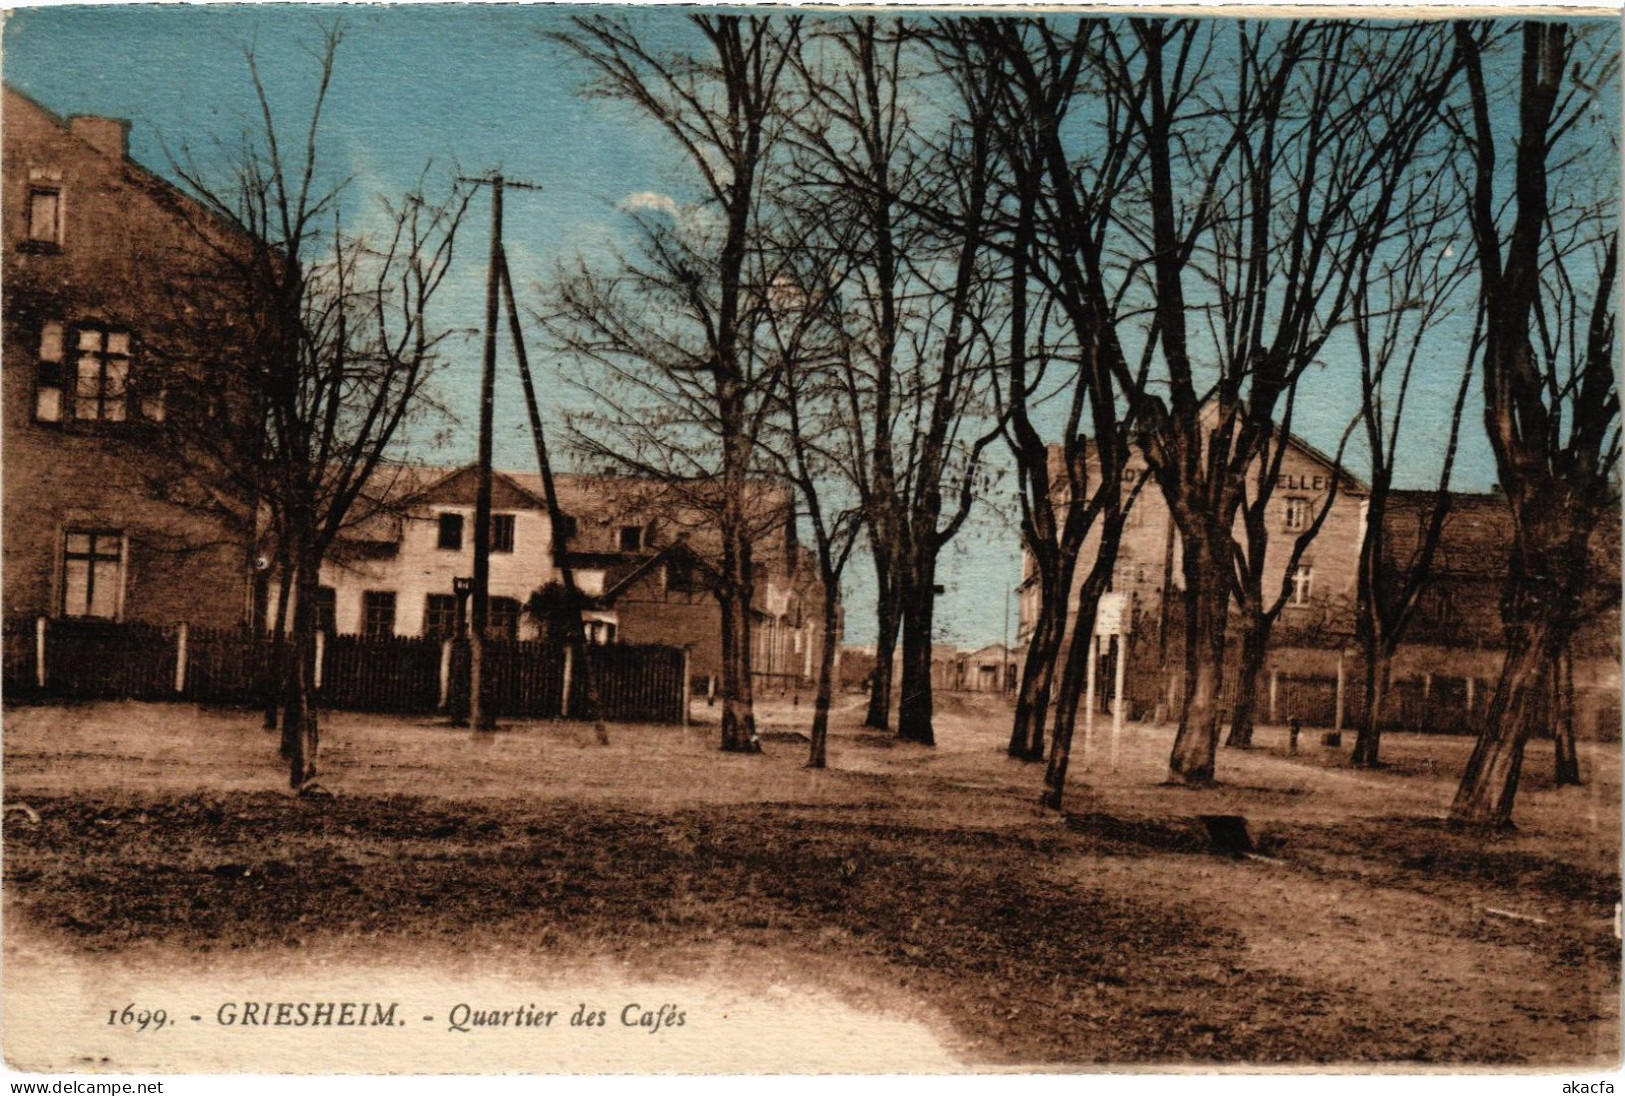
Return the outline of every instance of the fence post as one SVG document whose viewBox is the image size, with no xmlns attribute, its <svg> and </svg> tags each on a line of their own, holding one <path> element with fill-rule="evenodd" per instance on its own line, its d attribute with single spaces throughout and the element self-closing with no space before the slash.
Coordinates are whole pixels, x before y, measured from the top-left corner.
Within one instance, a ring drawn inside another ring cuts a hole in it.
<svg viewBox="0 0 1625 1096">
<path fill-rule="evenodd" d="M 189 630 L 187 621 L 182 621 L 178 623 L 176 646 L 176 664 L 174 680 L 174 691 L 178 694 L 183 694 L 185 690 L 189 653 L 188 646 Z"/>
<path fill-rule="evenodd" d="M 1337 666 L 1336 689 L 1336 700 L 1334 730 L 1339 731 L 1343 728 L 1344 719 L 1345 687 L 1345 651 L 1339 651 Z"/>
<path fill-rule="evenodd" d="M 1469 719 L 1473 718 L 1474 714 L 1475 690 L 1476 678 L 1470 675 L 1465 678 L 1466 698 L 1466 708 Z"/>
<path fill-rule="evenodd" d="M 39 616 L 36 622 L 36 678 L 38 687 L 42 690 L 46 688 L 47 680 L 46 646 L 47 640 L 47 620 L 46 616 Z"/>
<path fill-rule="evenodd" d="M 1271 668 L 1269 682 L 1269 723 L 1274 724 L 1278 723 L 1277 714 L 1278 684 L 1279 670 Z"/>
<path fill-rule="evenodd" d="M 568 718 L 572 683 L 573 659 L 573 649 L 572 645 L 565 645 L 563 652 L 561 694 L 559 718 Z"/>
<path fill-rule="evenodd" d="M 319 690 L 323 687 L 323 673 L 325 658 L 326 634 L 324 630 L 318 629 L 315 634 L 315 654 L 312 689 Z"/>
<path fill-rule="evenodd" d="M 449 706 L 449 689 L 453 640 L 448 638 L 442 641 L 438 683 L 438 710 L 445 711 Z"/>
<path fill-rule="evenodd" d="M 683 648 L 681 694 L 681 725 L 685 727 L 689 726 L 689 712 L 691 700 L 690 662 L 691 654 L 691 646 L 686 644 Z"/>
</svg>

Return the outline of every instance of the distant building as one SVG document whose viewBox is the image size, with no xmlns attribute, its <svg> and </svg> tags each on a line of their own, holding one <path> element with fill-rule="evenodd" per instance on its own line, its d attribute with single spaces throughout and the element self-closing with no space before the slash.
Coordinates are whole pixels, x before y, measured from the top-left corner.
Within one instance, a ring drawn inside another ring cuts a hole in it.
<svg viewBox="0 0 1625 1096">
<path fill-rule="evenodd" d="M 998 643 L 961 655 L 959 659 L 959 688 L 966 691 L 997 693 L 1013 691 L 1019 678 L 1020 664 L 1018 653 Z"/>
<path fill-rule="evenodd" d="M 700 516 L 670 502 L 650 483 L 633 477 L 558 475 L 555 480 L 561 508 L 572 528 L 569 561 L 576 586 L 588 604 L 581 612 L 590 642 L 667 645 L 691 648 L 690 673 L 699 678 L 721 673 L 720 614 L 710 575 L 716 554 L 715 538 Z M 319 625 L 328 632 L 377 636 L 453 636 L 468 621 L 467 585 L 472 575 L 476 471 L 469 466 L 455 469 L 401 468 L 380 472 L 374 514 L 348 531 L 322 566 Z M 754 547 L 753 672 L 763 684 L 796 684 L 816 675 L 823 595 L 811 559 L 791 536 L 788 496 L 778 493 L 779 518 Z M 539 476 L 494 472 L 493 481 L 488 633 L 499 639 L 535 639 L 540 625 L 525 609 L 532 595 L 561 579 L 554 565 L 552 526 Z"/>
<path fill-rule="evenodd" d="M 1411 682 L 1412 706 L 1462 713 L 1465 720 L 1483 711 L 1500 674 L 1505 637 L 1500 610 L 1512 544 L 1511 517 L 1505 497 L 1498 492 L 1452 494 L 1430 574 L 1395 661 L 1394 677 Z M 1601 609 L 1585 620 L 1570 647 L 1577 735 L 1616 738 L 1620 732 L 1621 664 L 1619 590 L 1621 579 L 1621 527 L 1617 520 L 1602 524 L 1593 536 L 1591 564 L 1597 590 L 1614 592 L 1595 601 Z M 1384 572 L 1386 582 L 1396 582 L 1401 568 L 1407 565 L 1437 501 L 1434 491 L 1396 491 L 1387 500 Z"/>
<path fill-rule="evenodd" d="M 1266 598 L 1281 589 L 1293 541 L 1329 504 L 1330 508 L 1314 540 L 1289 578 L 1286 601 L 1277 628 L 1280 639 L 1298 642 L 1340 626 L 1337 618 L 1349 612 L 1356 591 L 1359 550 L 1364 535 L 1367 489 L 1356 477 L 1338 470 L 1332 460 L 1297 438 L 1288 438 L 1266 520 L 1269 537 L 1263 578 Z M 1166 501 L 1154 482 L 1145 483 L 1128 512 L 1112 575 L 1111 590 L 1130 595 L 1135 633 L 1140 643 L 1178 643 L 1178 608 L 1184 584 L 1180 538 Z M 1023 550 L 1023 580 L 1019 588 L 1019 641 L 1026 643 L 1037 623 L 1040 590 L 1032 553 Z M 1073 598 L 1098 553 L 1099 523 L 1081 550 Z M 1144 457 L 1134 452 L 1124 473 L 1127 483 L 1137 482 L 1147 472 Z M 1066 483 L 1059 445 L 1051 448 L 1051 481 Z M 1238 517 L 1236 536 L 1245 536 Z"/>
<path fill-rule="evenodd" d="M 128 122 L 96 117 L 61 119 L 8 86 L 4 92 L 3 155 L 3 381 L 4 604 L 7 615 L 167 624 L 180 620 L 217 627 L 247 623 L 252 605 L 253 533 L 249 507 L 235 505 L 222 484 L 200 481 L 160 443 L 166 418 L 195 411 L 169 406 L 165 380 L 179 370 L 211 370 L 231 361 L 232 317 L 209 310 L 208 293 L 193 292 L 186 280 L 213 248 L 248 248 L 254 243 L 231 233 L 171 185 L 127 158 Z"/>
<path fill-rule="evenodd" d="M 1369 513 L 1367 487 L 1312 447 L 1293 437 L 1288 443 L 1269 508 L 1265 580 L 1266 597 L 1280 590 L 1293 540 L 1326 504 L 1335 476 L 1342 476 L 1331 510 L 1287 583 L 1287 599 L 1275 628 L 1260 690 L 1259 719 L 1300 718 L 1311 723 L 1352 725 L 1359 716 L 1358 639 L 1355 633 L 1358 565 Z M 1501 669 L 1503 639 L 1500 606 L 1511 542 L 1510 514 L 1501 494 L 1454 494 L 1430 577 L 1394 662 L 1385 718 L 1391 724 L 1423 730 L 1471 731 L 1484 710 Z M 1141 718 L 1176 712 L 1183 668 L 1183 582 L 1179 534 L 1157 485 L 1147 482 L 1130 509 L 1110 587 L 1130 595 L 1132 620 L 1127 688 L 1131 711 Z M 1587 622 L 1573 644 L 1577 728 L 1584 734 L 1617 736 L 1620 722 L 1620 615 L 1615 604 Z M 1388 556 L 1382 564 L 1390 583 L 1407 563 L 1436 494 L 1431 491 L 1395 491 L 1390 496 L 1385 521 Z M 1611 522 L 1596 536 L 1592 558 L 1600 583 L 1617 588 L 1620 582 L 1620 526 Z M 1028 640 L 1037 621 L 1039 590 L 1032 558 L 1026 553 L 1020 594 L 1020 640 Z M 1110 698 L 1111 658 L 1103 649 L 1097 681 L 1102 705 Z M 1097 550 L 1098 532 L 1087 541 L 1079 561 L 1079 585 Z M 1143 457 L 1135 453 L 1125 476 L 1136 480 L 1144 471 Z M 1052 452 L 1052 474 L 1063 482 L 1058 448 Z M 1240 655 L 1233 651 L 1226 668 L 1234 672 Z"/>
</svg>

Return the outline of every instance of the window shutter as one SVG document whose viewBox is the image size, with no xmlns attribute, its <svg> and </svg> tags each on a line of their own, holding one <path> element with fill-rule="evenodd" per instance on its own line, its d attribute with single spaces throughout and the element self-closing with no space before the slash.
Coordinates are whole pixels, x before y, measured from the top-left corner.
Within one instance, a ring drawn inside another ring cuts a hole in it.
<svg viewBox="0 0 1625 1096">
<path fill-rule="evenodd" d="M 55 320 L 42 325 L 39 348 L 35 406 L 35 419 L 40 422 L 59 423 L 62 419 L 62 387 L 63 325 Z"/>
</svg>

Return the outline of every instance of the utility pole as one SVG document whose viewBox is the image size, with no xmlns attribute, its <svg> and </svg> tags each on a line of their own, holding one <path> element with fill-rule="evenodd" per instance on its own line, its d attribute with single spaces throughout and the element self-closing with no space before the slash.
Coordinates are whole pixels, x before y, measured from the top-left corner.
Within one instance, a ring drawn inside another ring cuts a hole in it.
<svg viewBox="0 0 1625 1096">
<path fill-rule="evenodd" d="M 492 730 L 495 726 L 494 712 L 487 710 L 484 694 L 484 641 L 489 619 L 489 570 L 495 370 L 500 281 L 503 271 L 503 199 L 505 186 L 541 189 L 528 183 L 508 183 L 500 173 L 483 178 L 459 180 L 492 187 L 492 223 L 486 307 L 479 428 L 476 501 L 473 536 L 473 561 L 469 687 L 469 718 L 475 730 Z"/>
<path fill-rule="evenodd" d="M 567 623 L 565 657 L 582 683 L 581 694 L 586 699 L 586 716 L 594 721 L 598 742 L 609 745 L 607 728 L 603 719 L 590 652 L 587 648 L 580 607 L 581 601 L 570 558 L 568 522 L 559 502 L 532 375 L 511 283 L 511 276 L 504 253 L 501 259 L 502 289 L 529 419 L 550 522 L 553 562 L 564 591 Z M 560 716 L 569 718 L 569 692 L 566 688 Z M 685 668 L 688 663 L 685 649 Z"/>
</svg>

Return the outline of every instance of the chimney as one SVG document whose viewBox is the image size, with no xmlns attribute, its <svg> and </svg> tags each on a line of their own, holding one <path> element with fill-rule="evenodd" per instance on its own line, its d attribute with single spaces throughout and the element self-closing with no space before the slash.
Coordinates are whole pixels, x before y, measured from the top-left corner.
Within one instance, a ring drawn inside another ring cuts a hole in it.
<svg viewBox="0 0 1625 1096">
<path fill-rule="evenodd" d="M 68 122 L 71 132 L 103 154 L 122 159 L 128 155 L 128 137 L 131 124 L 128 120 L 85 115 L 71 117 Z"/>
</svg>

